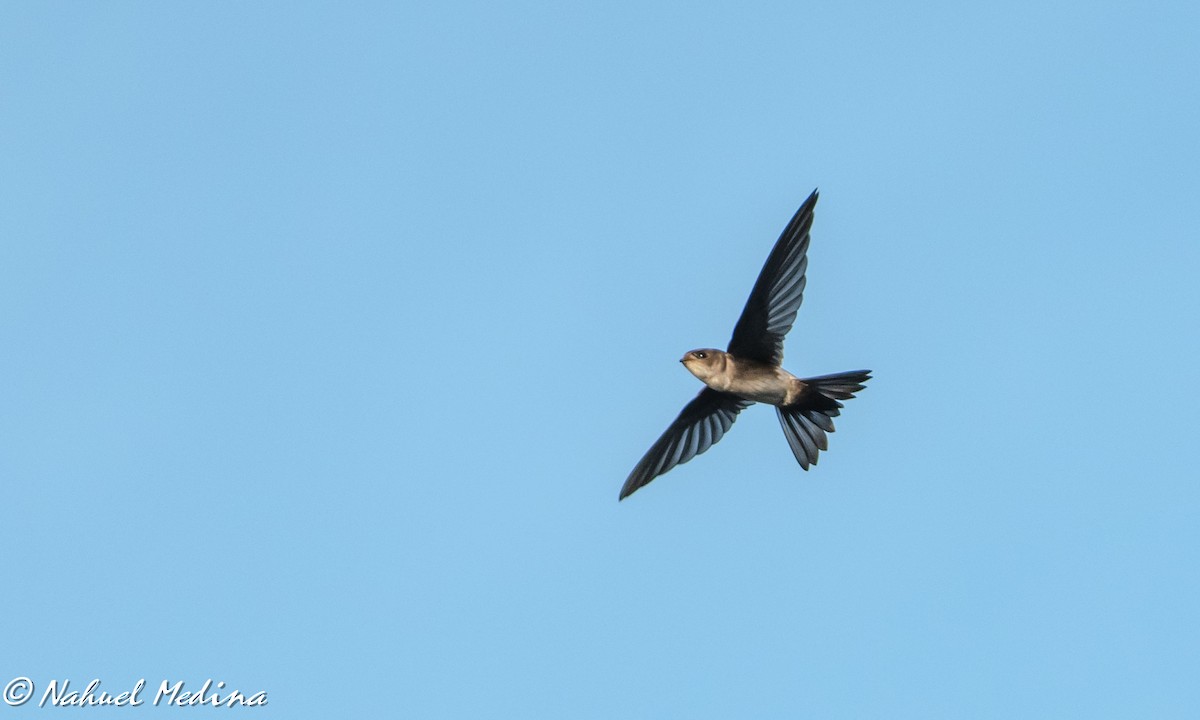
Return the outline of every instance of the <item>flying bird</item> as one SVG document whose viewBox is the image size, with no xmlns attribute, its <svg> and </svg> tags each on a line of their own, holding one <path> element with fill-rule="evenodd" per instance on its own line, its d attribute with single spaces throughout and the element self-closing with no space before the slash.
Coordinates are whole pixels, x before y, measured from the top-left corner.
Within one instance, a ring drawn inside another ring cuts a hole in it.
<svg viewBox="0 0 1200 720">
<path fill-rule="evenodd" d="M 739 412 L 757 402 L 773 405 L 792 453 L 804 470 L 817 463 L 819 451 L 827 450 L 827 434 L 835 431 L 832 418 L 838 416 L 845 400 L 862 390 L 871 376 L 868 369 L 800 379 L 782 368 L 784 337 L 791 328 L 803 299 L 810 233 L 818 193 L 815 189 L 794 215 L 773 248 L 753 288 L 725 351 L 707 348 L 690 351 L 679 361 L 707 386 L 692 400 L 638 463 L 619 492 L 622 500 L 660 475 L 708 450 L 731 428 Z"/>
</svg>

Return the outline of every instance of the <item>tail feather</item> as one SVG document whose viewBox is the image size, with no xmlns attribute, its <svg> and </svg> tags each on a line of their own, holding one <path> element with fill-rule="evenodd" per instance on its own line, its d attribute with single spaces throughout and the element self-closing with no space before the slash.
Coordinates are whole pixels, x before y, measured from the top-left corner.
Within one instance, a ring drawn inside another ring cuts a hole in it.
<svg viewBox="0 0 1200 720">
<path fill-rule="evenodd" d="M 871 378 L 870 371 L 860 370 L 802 379 L 809 389 L 794 404 L 776 407 L 777 415 L 792 452 L 803 469 L 807 470 L 810 464 L 816 466 L 819 451 L 827 450 L 828 440 L 826 433 L 834 432 L 833 417 L 838 416 L 843 405 L 839 400 L 849 399 L 865 388 L 865 383 Z"/>
<path fill-rule="evenodd" d="M 866 382 L 871 379 L 870 370 L 858 370 L 803 379 L 809 386 L 830 397 L 841 399 L 848 399 L 854 397 L 854 394 L 864 389 Z"/>
</svg>

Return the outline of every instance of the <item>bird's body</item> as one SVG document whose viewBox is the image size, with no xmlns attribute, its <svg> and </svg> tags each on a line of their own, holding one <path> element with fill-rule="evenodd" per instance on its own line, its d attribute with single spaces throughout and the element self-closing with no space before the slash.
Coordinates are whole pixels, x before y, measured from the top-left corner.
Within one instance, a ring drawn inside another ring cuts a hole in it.
<svg viewBox="0 0 1200 720">
<path fill-rule="evenodd" d="M 757 402 L 774 406 L 792 452 L 803 469 L 816 464 L 819 452 L 827 449 L 827 433 L 834 432 L 832 418 L 840 414 L 843 400 L 862 390 L 871 373 L 864 370 L 801 379 L 781 368 L 783 339 L 791 327 L 803 297 L 810 230 L 818 194 L 814 191 L 793 217 L 769 255 L 734 330 L 727 351 L 707 348 L 690 351 L 679 361 L 707 386 L 682 412 L 636 466 L 621 489 L 621 500 L 663 473 L 707 450 L 729 430 L 741 410 Z"/>
<path fill-rule="evenodd" d="M 732 394 L 741 398 L 775 406 L 791 404 L 803 394 L 807 387 L 805 383 L 779 366 L 739 357 L 713 348 L 690 351 L 681 361 L 690 372 L 714 390 Z"/>
</svg>

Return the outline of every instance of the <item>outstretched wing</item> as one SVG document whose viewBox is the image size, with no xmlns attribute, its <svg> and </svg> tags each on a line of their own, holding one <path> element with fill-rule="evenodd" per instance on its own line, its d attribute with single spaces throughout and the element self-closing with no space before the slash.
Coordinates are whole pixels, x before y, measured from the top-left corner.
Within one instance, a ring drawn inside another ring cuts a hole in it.
<svg viewBox="0 0 1200 720">
<path fill-rule="evenodd" d="M 634 468 L 621 490 L 620 496 L 622 500 L 658 476 L 704 452 L 721 439 L 733 424 L 738 413 L 753 402 L 706 387 L 690 402 Z"/>
<path fill-rule="evenodd" d="M 734 330 L 728 349 L 730 354 L 776 365 L 782 364 L 783 356 L 783 340 L 792 325 L 803 298 L 808 249 L 814 208 L 818 198 L 818 193 L 815 189 L 798 210 L 777 241 L 758 278 Z"/>
</svg>

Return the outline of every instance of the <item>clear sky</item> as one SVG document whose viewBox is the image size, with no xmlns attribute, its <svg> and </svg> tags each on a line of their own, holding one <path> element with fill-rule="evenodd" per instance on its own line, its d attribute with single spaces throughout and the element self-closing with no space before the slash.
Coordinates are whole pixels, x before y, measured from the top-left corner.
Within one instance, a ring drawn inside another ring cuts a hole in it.
<svg viewBox="0 0 1200 720">
<path fill-rule="evenodd" d="M 267 708 L 195 712 L 278 718 L 1181 718 L 1200 708 L 1200 474 L 1196 467 L 1200 306 L 1200 11 L 1195 3 L 607 3 L 26 3 L 0 7 L 0 544 L 4 577 L 0 683 L 30 677 L 36 702 L 0 710 L 0 720 L 62 713 L 34 705 L 52 679 L 116 692 L 165 680 L 268 692 Z M 676 362 L 692 347 L 723 346 L 777 234 L 812 188 L 820 186 L 804 305 L 786 345 L 785 367 L 802 376 L 869 367 L 876 378 L 846 409 L 817 468 L 799 469 L 770 408 L 750 407 L 720 444 L 618 504 L 625 475 L 701 385 Z M 168 716 L 147 706 L 69 711 L 90 717 Z"/>
</svg>

